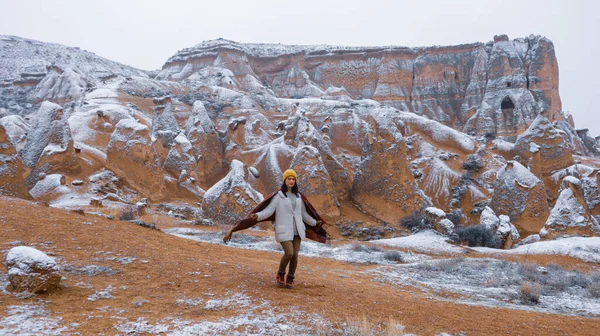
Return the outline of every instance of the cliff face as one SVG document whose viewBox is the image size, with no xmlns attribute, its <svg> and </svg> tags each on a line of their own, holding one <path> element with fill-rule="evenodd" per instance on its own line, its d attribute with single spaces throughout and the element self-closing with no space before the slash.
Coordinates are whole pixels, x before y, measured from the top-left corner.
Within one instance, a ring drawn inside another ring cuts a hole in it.
<svg viewBox="0 0 600 336">
<path fill-rule="evenodd" d="M 39 82 L 20 87 L 15 77 L 30 78 L 33 71 L 23 72 L 35 59 L 18 60 L 33 53 L 29 42 L 19 38 L 0 38 L 0 55 L 10 59 L 2 73 L 13 73 L 0 87 L 0 159 L 0 187 L 0 192 L 54 202 L 60 206 L 78 204 L 99 206 L 98 200 L 125 204 L 179 201 L 199 206 L 192 215 L 202 222 L 228 226 L 248 213 L 259 201 L 281 187 L 283 171 L 292 166 L 299 175 L 299 184 L 319 212 L 341 228 L 352 221 L 356 237 L 371 231 L 394 234 L 406 218 L 420 224 L 419 215 L 433 206 L 461 225 L 478 224 L 487 205 L 497 218 L 504 240 L 514 227 L 524 234 L 546 233 L 545 238 L 565 233 L 596 234 L 600 214 L 598 184 L 600 160 L 590 156 L 600 152 L 585 130 L 574 130 L 571 118 L 562 111 L 558 94 L 558 70 L 551 41 L 535 36 L 509 41 L 506 36 L 497 36 L 494 42 L 447 47 L 415 48 L 386 47 L 366 48 L 240 44 L 223 40 L 210 41 L 181 51 L 171 58 L 160 72 L 142 76 L 116 66 L 105 71 L 102 60 L 74 52 L 71 61 L 54 57 L 62 47 L 35 42 L 36 49 L 54 51 L 43 59 L 49 72 L 39 73 Z M 561 188 L 564 179 L 579 179 L 568 190 Z M 447 228 L 437 219 L 433 226 L 447 234 Z"/>
<path fill-rule="evenodd" d="M 547 112 L 551 120 L 560 120 L 561 103 L 558 91 L 558 67 L 552 42 L 544 37 L 532 36 L 510 40 L 505 36 L 497 36 L 493 42 L 444 47 L 413 48 L 393 47 L 374 47 L 292 46 L 257 44 L 242 44 L 224 40 L 209 41 L 181 51 L 168 60 L 157 78 L 177 81 L 213 77 L 216 83 L 251 92 L 268 92 L 280 97 L 330 97 L 330 92 L 342 89 L 353 99 L 372 99 L 393 107 L 422 115 L 468 133 L 482 135 L 486 134 L 513 137 L 524 131 L 539 112 Z"/>
</svg>

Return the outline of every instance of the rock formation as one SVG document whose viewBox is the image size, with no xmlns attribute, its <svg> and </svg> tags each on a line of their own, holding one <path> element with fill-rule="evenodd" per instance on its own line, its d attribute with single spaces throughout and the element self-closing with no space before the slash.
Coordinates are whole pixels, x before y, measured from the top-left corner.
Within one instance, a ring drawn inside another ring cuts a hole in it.
<svg viewBox="0 0 600 336">
<path fill-rule="evenodd" d="M 81 169 L 80 164 L 76 156 L 70 127 L 62 107 L 56 104 L 48 102 L 44 102 L 35 116 L 26 138 L 26 142 L 20 153 L 24 164 L 28 167 L 32 169 L 32 173 L 27 180 L 27 184 L 31 187 L 35 182 L 39 173 L 46 173 L 46 174 L 58 172 L 65 173 L 76 173 Z"/>
<path fill-rule="evenodd" d="M 571 116 L 562 110 L 558 89 L 558 70 L 552 42 L 540 36 L 512 39 L 500 34 L 493 42 L 427 48 L 300 46 L 242 44 L 224 40 L 210 41 L 181 51 L 168 60 L 160 71 L 146 73 L 107 61 L 81 50 L 11 37 L 0 37 L 0 48 L 7 59 L 0 71 L 0 121 L 7 133 L 1 140 L 0 188 L 18 190 L 19 176 L 26 175 L 30 194 L 59 206 L 81 199 L 86 206 L 93 200 L 102 201 L 103 210 L 115 205 L 110 202 L 134 204 L 144 197 L 165 202 L 179 201 L 202 206 L 204 219 L 220 224 L 234 224 L 265 196 L 280 188 L 284 169 L 297 169 L 301 189 L 330 223 L 359 217 L 384 236 L 406 216 L 433 206 L 448 216 L 429 219 L 440 233 L 451 234 L 455 228 L 450 219 L 465 226 L 490 219 L 506 248 L 518 239 L 515 228 L 523 234 L 538 233 L 549 220 L 550 209 L 565 203 L 560 184 L 569 176 L 580 179 L 583 198 L 576 200 L 588 209 L 584 218 L 590 228 L 594 215 L 600 215 L 598 180 L 597 142 L 583 130 L 576 130 Z M 548 225 L 546 237 L 554 235 L 556 224 Z M 38 55 L 29 47 L 35 45 L 46 54 Z M 572 232 L 592 234 L 592 229 Z M 72 53 L 71 60 L 59 53 Z M 26 195 L 26 190 L 12 195 Z"/>
<path fill-rule="evenodd" d="M 210 219 L 218 225 L 234 225 L 241 219 L 248 215 L 253 208 L 264 199 L 263 195 L 259 193 L 250 186 L 247 181 L 247 171 L 244 165 L 241 161 L 235 160 L 231 162 L 231 168 L 228 174 L 220 181 L 206 191 L 202 204 L 202 209 L 206 217 Z"/>
<path fill-rule="evenodd" d="M 121 119 L 117 125 L 111 137 L 107 150 L 107 162 L 108 168 L 114 171 L 136 190 L 141 191 L 143 194 L 152 199 L 162 199 L 164 183 L 160 162 L 152 144 L 149 128 L 139 123 L 132 119 Z"/>
<path fill-rule="evenodd" d="M 256 83 L 262 83 L 279 97 L 300 97 L 329 95 L 326 90 L 343 88 L 352 99 L 370 98 L 405 111 L 413 112 L 457 128 L 483 135 L 487 133 L 514 137 L 526 129 L 538 112 L 547 111 L 551 121 L 562 108 L 558 92 L 558 69 L 552 42 L 544 37 L 530 36 L 509 41 L 507 37 L 487 44 L 477 43 L 448 47 L 410 48 L 398 47 L 371 47 L 365 48 L 322 46 L 293 46 L 258 44 L 243 44 L 221 39 L 207 42 L 182 50 L 168 60 L 159 74 L 158 79 L 181 80 L 195 78 L 207 68 L 226 68 L 231 72 L 217 71 L 229 83 L 249 92 L 257 92 Z"/>
<path fill-rule="evenodd" d="M 571 143 L 566 136 L 565 132 L 554 128 L 548 119 L 544 114 L 539 114 L 526 131 L 518 136 L 513 149 L 519 157 L 522 164 L 530 166 L 531 170 L 540 176 L 545 176 L 556 170 L 568 167 L 574 163 L 572 155 L 572 148 Z"/>
<path fill-rule="evenodd" d="M 600 226 L 597 221 L 591 214 L 586 203 L 581 181 L 575 177 L 569 176 L 563 180 L 560 193 L 555 205 L 552 209 L 548 218 L 543 228 L 540 232 L 540 236 L 544 239 L 550 239 L 554 237 L 567 234 L 594 235 L 600 234 Z"/>
<path fill-rule="evenodd" d="M 546 189 L 544 183 L 537 177 L 519 163 L 515 161 L 509 161 L 504 168 L 499 171 L 493 195 L 489 206 L 495 213 L 504 214 L 510 217 L 511 221 L 525 236 L 532 233 L 538 233 L 546 221 L 549 211 L 548 204 L 546 198 Z"/>
<path fill-rule="evenodd" d="M 15 148 L 11 142 L 4 127 L 0 124 L 0 194 L 29 199 L 31 198 L 25 183 L 25 175 L 27 171 L 20 159 Z"/>
<path fill-rule="evenodd" d="M 382 114 L 376 114 L 379 118 L 372 118 L 370 123 L 373 130 L 367 137 L 364 144 L 361 162 L 356 172 L 351 193 L 352 199 L 365 211 L 382 220 L 392 223 L 397 223 L 399 219 L 425 207 L 431 205 L 431 201 L 419 188 L 408 166 L 405 142 L 398 128 L 390 125 L 391 121 Z"/>
<path fill-rule="evenodd" d="M 197 172 L 200 186 L 204 189 L 208 189 L 220 178 L 224 175 L 225 169 L 223 166 L 223 160 L 224 150 L 223 145 L 218 136 L 217 131 L 204 106 L 201 101 L 196 101 L 193 105 L 192 111 L 186 124 L 186 135 L 192 146 L 196 160 L 198 168 Z"/>
<path fill-rule="evenodd" d="M 311 146 L 302 146 L 295 154 L 289 167 L 294 169 L 298 175 L 298 183 L 301 187 L 301 191 L 310 197 L 311 204 L 321 213 L 328 216 L 339 216 L 340 214 L 338 207 L 339 203 L 336 198 L 333 183 L 329 174 L 317 149 Z"/>
</svg>

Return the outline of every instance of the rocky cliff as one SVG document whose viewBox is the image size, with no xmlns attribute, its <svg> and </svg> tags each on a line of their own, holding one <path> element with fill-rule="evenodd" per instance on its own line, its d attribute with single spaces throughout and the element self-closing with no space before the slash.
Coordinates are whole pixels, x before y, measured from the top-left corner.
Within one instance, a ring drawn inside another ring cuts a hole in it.
<svg viewBox="0 0 600 336">
<path fill-rule="evenodd" d="M 505 36 L 497 36 L 494 42 L 444 47 L 411 48 L 397 47 L 378 47 L 292 46 L 260 44 L 243 44 L 221 39 L 202 43 L 180 51 L 166 62 L 157 78 L 178 81 L 211 78 L 215 83 L 250 92 L 270 92 L 279 97 L 327 97 L 340 90 L 353 99 L 371 99 L 402 110 L 416 113 L 471 134 L 486 135 L 515 136 L 525 130 L 538 113 L 546 111 L 553 121 L 562 107 L 558 90 L 558 66 L 552 42 L 544 37 L 532 36 L 510 40 Z"/>
<path fill-rule="evenodd" d="M 299 173 L 299 186 L 319 212 L 335 225 L 333 235 L 349 232 L 357 237 L 394 236 L 408 225 L 420 227 L 429 221 L 426 208 L 444 214 L 429 224 L 448 235 L 462 227 L 484 222 L 482 211 L 493 212 L 498 224 L 492 226 L 507 247 L 530 234 L 543 233 L 544 239 L 566 234 L 597 234 L 599 208 L 597 147 L 584 130 L 574 130 L 572 118 L 562 111 L 558 89 L 558 68 L 551 40 L 537 36 L 513 39 L 498 35 L 493 42 L 429 48 L 300 46 L 241 44 L 225 40 L 209 41 L 176 53 L 159 72 L 146 73 L 90 55 L 76 49 L 12 37 L 0 37 L 2 60 L 7 65 L 0 80 L 0 142 L 4 150 L 0 155 L 0 192 L 49 202 L 51 206 L 70 207 L 101 206 L 120 207 L 138 203 L 168 209 L 170 201 L 186 203 L 186 218 L 226 226 L 247 215 L 248 211 L 282 185 L 282 172 L 291 167 Z M 31 62 L 45 65 L 36 80 L 22 83 Z M 54 54 L 58 50 L 73 51 L 70 58 Z M 567 213 L 573 204 L 579 204 L 577 212 Z M 565 185 L 564 180 L 581 181 Z"/>
</svg>

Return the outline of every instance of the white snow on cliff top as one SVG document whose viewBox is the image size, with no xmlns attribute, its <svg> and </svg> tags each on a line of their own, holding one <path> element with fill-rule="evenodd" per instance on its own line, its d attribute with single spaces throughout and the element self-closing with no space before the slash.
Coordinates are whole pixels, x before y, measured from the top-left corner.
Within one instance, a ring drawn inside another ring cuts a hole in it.
<svg viewBox="0 0 600 336">
<path fill-rule="evenodd" d="M 471 46 L 476 47 L 484 45 L 484 43 L 478 42 L 449 46 L 404 47 L 404 46 L 341 46 L 327 45 L 292 45 L 261 43 L 240 43 L 233 41 L 220 38 L 215 40 L 205 41 L 190 48 L 185 48 L 177 52 L 175 56 L 171 57 L 167 62 L 184 59 L 188 56 L 197 54 L 216 53 L 217 48 L 225 48 L 240 51 L 252 56 L 265 57 L 274 57 L 305 52 L 311 56 L 316 56 L 329 54 L 362 53 L 372 51 L 403 51 L 411 53 L 416 53 L 423 50 L 448 48 L 465 47 Z M 530 35 L 528 38 L 518 38 L 512 41 L 520 41 L 545 39 L 544 37 Z"/>
<path fill-rule="evenodd" d="M 79 68 L 85 75 L 95 78 L 102 77 L 114 74 L 133 75 L 147 77 L 147 75 L 141 70 L 100 57 L 91 52 L 80 49 L 76 47 L 70 47 L 58 44 L 37 41 L 14 36 L 0 35 L 0 80 L 17 80 L 21 79 L 21 74 L 24 73 L 35 76 L 45 76 L 47 70 L 46 67 L 52 66 L 56 66 L 64 70 L 68 68 Z"/>
</svg>

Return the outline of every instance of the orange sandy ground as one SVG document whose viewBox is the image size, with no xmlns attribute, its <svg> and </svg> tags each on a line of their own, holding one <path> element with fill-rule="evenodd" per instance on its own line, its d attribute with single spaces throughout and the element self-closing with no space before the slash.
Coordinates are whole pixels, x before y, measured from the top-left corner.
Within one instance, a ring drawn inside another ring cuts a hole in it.
<svg viewBox="0 0 600 336">
<path fill-rule="evenodd" d="M 200 297 L 209 290 L 217 298 L 225 296 L 225 292 L 242 290 L 256 301 L 267 300 L 274 306 L 294 306 L 305 312 L 319 314 L 337 326 L 343 323 L 366 320 L 373 326 L 388 324 L 392 321 L 406 326 L 406 332 L 422 335 L 433 335 L 441 332 L 472 335 L 597 335 L 600 328 L 600 319 L 547 314 L 499 308 L 478 307 L 452 303 L 412 287 L 390 285 L 376 281 L 373 275 L 361 273 L 374 266 L 351 264 L 323 258 L 301 258 L 296 287 L 292 290 L 277 288 L 273 281 L 280 253 L 236 249 L 228 246 L 202 243 L 187 240 L 125 222 L 88 214 L 83 215 L 14 198 L 0 197 L 0 247 L 5 253 L 11 246 L 10 242 L 20 240 L 26 245 L 32 245 L 76 267 L 94 264 L 120 270 L 119 274 L 90 276 L 68 273 L 60 289 L 28 299 L 17 299 L 14 295 L 0 294 L 0 319 L 6 316 L 5 307 L 46 300 L 45 307 L 53 317 L 61 317 L 65 326 L 76 322 L 79 326 L 70 330 L 86 335 L 99 334 L 115 334 L 114 325 L 122 322 L 111 317 L 112 313 L 102 313 L 97 308 L 108 306 L 126 311 L 119 316 L 134 322 L 139 316 L 152 323 L 164 318 L 176 316 L 186 320 L 215 320 L 242 312 L 233 307 L 218 311 L 203 310 L 202 305 L 195 307 L 176 305 L 176 299 Z M 578 260 L 566 257 L 522 256 L 510 260 L 527 261 L 542 264 L 557 263 L 569 268 L 589 270 L 590 266 Z M 114 286 L 113 299 L 91 302 L 87 298 L 95 292 L 110 286 Z M 106 256 L 137 257 L 131 264 L 123 265 L 115 261 L 98 261 L 93 259 Z M 141 307 L 134 307 L 131 303 L 139 299 L 149 300 Z M 82 282 L 90 284 L 94 288 L 83 288 L 77 284 Z M 474 252 L 468 256 L 478 257 Z M 81 222 L 92 222 L 88 226 Z M 88 320 L 88 315 L 96 316 Z"/>
</svg>

